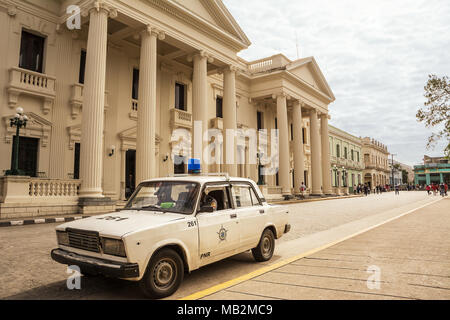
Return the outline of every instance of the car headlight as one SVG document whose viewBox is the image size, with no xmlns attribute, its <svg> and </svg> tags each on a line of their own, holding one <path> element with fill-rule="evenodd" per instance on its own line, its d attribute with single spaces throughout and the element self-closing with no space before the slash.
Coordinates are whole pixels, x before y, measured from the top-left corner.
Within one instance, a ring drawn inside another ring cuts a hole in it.
<svg viewBox="0 0 450 320">
<path fill-rule="evenodd" d="M 122 240 L 113 239 L 109 238 L 102 238 L 102 243 L 103 253 L 110 255 L 112 255 L 122 257 L 126 257 L 126 254 L 124 244 Z"/>
<path fill-rule="evenodd" d="M 63 231 L 56 231 L 57 236 L 57 240 L 58 244 L 62 245 L 69 246 L 69 240 L 68 233 Z"/>
</svg>

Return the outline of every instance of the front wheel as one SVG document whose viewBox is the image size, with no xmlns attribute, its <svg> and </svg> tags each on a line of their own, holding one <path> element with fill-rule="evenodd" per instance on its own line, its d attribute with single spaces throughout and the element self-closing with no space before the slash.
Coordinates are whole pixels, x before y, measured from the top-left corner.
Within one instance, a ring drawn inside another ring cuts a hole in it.
<svg viewBox="0 0 450 320">
<path fill-rule="evenodd" d="M 184 271 L 184 267 L 183 262 L 178 253 L 171 249 L 166 248 L 160 251 L 152 258 L 148 266 L 145 274 L 143 278 L 140 282 L 140 286 L 145 295 L 153 299 L 158 299 L 170 296 L 178 289 L 183 279 Z"/>
<path fill-rule="evenodd" d="M 267 261 L 271 259 L 273 255 L 275 247 L 275 238 L 273 232 L 269 229 L 265 229 L 262 235 L 259 243 L 257 247 L 251 250 L 254 258 L 257 262 L 263 262 Z"/>
</svg>

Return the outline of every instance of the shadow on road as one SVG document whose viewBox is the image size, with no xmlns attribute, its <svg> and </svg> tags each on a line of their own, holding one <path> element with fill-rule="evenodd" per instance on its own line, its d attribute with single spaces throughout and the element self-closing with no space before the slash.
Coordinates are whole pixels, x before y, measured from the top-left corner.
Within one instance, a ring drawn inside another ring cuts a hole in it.
<svg viewBox="0 0 450 320">
<path fill-rule="evenodd" d="M 129 281 L 99 276 L 83 276 L 81 279 L 81 290 L 69 290 L 65 281 L 59 281 L 25 291 L 18 294 L 2 298 L 12 300 L 83 300 L 87 299 L 92 300 L 101 300 L 105 299 L 110 300 L 132 300 L 147 299 L 140 289 L 138 283 Z M 217 284 L 230 280 L 254 270 L 266 264 L 257 264 L 252 257 L 251 253 L 247 252 L 229 258 L 204 267 L 189 274 L 185 274 L 184 280 L 179 289 L 173 296 L 166 298 L 170 300 L 180 298 L 208 288 Z M 275 256 L 270 262 L 272 263 L 281 257 Z"/>
</svg>

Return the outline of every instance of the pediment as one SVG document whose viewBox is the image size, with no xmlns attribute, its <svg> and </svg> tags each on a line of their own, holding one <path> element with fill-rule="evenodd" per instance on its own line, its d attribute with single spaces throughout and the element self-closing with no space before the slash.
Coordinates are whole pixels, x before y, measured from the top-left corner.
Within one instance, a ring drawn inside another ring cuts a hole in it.
<svg viewBox="0 0 450 320">
<path fill-rule="evenodd" d="M 147 0 L 158 7 L 166 7 L 170 13 L 171 12 L 178 16 L 183 15 L 191 22 L 198 23 L 200 27 L 209 26 L 213 29 L 218 29 L 239 41 L 242 45 L 243 48 L 247 48 L 251 43 L 236 21 L 221 0 L 168 0 L 164 1 L 158 0 Z"/>
<path fill-rule="evenodd" d="M 51 134 L 52 123 L 49 121 L 32 112 L 26 112 L 28 119 L 26 127 L 20 130 L 20 136 L 39 138 L 41 139 L 41 146 L 46 147 L 48 143 L 50 132 Z M 14 117 L 15 114 L 11 114 L 3 117 L 3 121 L 6 128 L 5 141 L 7 143 L 11 143 L 12 137 L 16 132 L 16 128 L 10 126 L 10 119 Z"/>
<path fill-rule="evenodd" d="M 317 63 L 313 57 L 308 57 L 295 61 L 287 66 L 286 70 L 298 77 L 315 89 L 318 90 L 330 98 L 330 100 L 334 101 L 335 97 L 331 89 L 321 71 Z"/>
<path fill-rule="evenodd" d="M 137 137 L 137 126 L 134 126 L 119 133 L 119 136 L 122 141 L 136 141 Z M 162 140 L 162 137 L 157 134 L 155 136 L 155 143 L 159 145 Z"/>
</svg>

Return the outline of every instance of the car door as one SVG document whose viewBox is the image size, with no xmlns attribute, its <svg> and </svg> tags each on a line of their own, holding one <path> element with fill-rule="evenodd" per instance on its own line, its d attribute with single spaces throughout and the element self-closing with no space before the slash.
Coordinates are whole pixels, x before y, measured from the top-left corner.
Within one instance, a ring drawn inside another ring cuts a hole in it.
<svg viewBox="0 0 450 320">
<path fill-rule="evenodd" d="M 240 241 L 240 248 L 247 249 L 255 247 L 258 243 L 262 233 L 264 225 L 265 225 L 266 213 L 263 206 L 250 185 L 245 183 L 231 183 L 231 193 L 235 208 L 235 212 L 237 213 L 239 219 Z"/>
<path fill-rule="evenodd" d="M 218 206 L 218 210 L 213 212 L 197 212 L 197 219 L 199 234 L 199 253 L 200 265 L 204 265 L 224 258 L 233 254 L 239 248 L 239 222 L 237 214 L 233 210 L 231 203 L 228 189 L 229 185 L 208 185 L 203 192 L 202 196 L 212 194 L 216 196 L 222 191 L 225 199 L 224 203 Z"/>
</svg>

